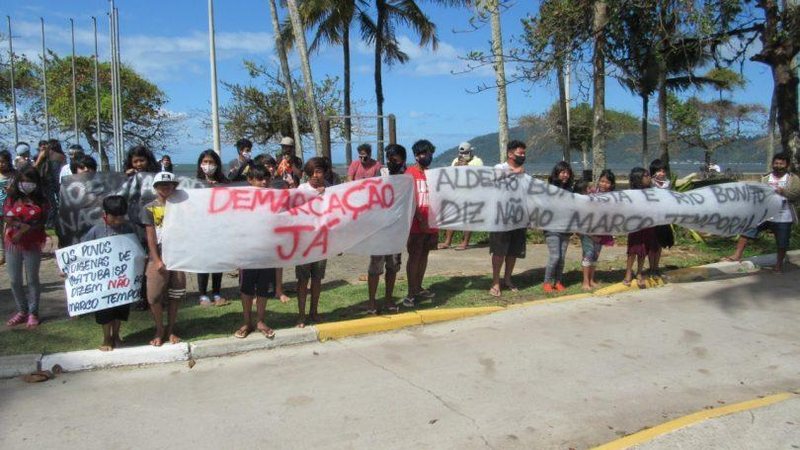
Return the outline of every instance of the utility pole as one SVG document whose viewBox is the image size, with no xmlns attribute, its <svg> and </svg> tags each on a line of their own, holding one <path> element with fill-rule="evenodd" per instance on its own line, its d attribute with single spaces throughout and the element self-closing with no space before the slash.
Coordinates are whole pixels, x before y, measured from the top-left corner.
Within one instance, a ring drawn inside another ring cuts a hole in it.
<svg viewBox="0 0 800 450">
<path fill-rule="evenodd" d="M 96 17 L 92 16 L 94 36 L 94 87 L 95 91 L 96 133 L 97 151 L 102 163 L 102 134 L 100 126 L 100 106 L 99 83 L 99 73 L 98 75 L 99 58 L 97 34 L 97 26 Z M 103 169 L 103 164 L 101 164 L 101 172 Z"/>
<path fill-rule="evenodd" d="M 74 129 L 75 143 L 79 145 L 80 143 L 78 128 L 77 109 L 76 79 L 75 43 L 74 30 L 74 20 L 70 17 L 71 31 L 72 53 L 71 63 L 72 79 L 72 92 L 73 114 L 73 125 Z"/>
<path fill-rule="evenodd" d="M 40 16 L 41 28 L 42 54 L 42 66 L 43 96 L 43 100 L 45 119 L 45 133 L 48 140 L 51 138 L 50 131 L 49 113 L 48 106 L 47 75 L 46 77 L 47 69 L 47 60 L 45 40 L 45 31 L 44 20 Z"/>
<path fill-rule="evenodd" d="M 209 34 L 210 56 L 211 84 L 211 107 L 212 125 L 213 147 L 214 151 L 221 156 L 221 149 L 219 131 L 218 101 L 217 88 L 217 76 L 216 67 L 215 44 L 214 16 L 213 5 L 213 0 L 208 0 L 208 18 Z M 274 31 L 278 33 L 279 29 Z"/>
<path fill-rule="evenodd" d="M 19 143 L 18 122 L 15 89 L 15 67 L 14 60 L 12 31 L 11 24 L 11 20 L 10 16 L 7 16 L 8 26 L 9 51 L 10 65 L 10 83 L 11 91 L 12 107 L 14 130 L 14 143 Z"/>
<path fill-rule="evenodd" d="M 114 62 L 116 55 L 114 48 L 113 17 L 109 12 L 108 17 L 109 17 L 110 57 L 110 75 L 112 91 L 112 128 L 114 152 L 114 169 L 118 172 L 122 171 L 119 134 L 117 126 L 117 85 L 116 78 L 114 74 Z"/>
</svg>

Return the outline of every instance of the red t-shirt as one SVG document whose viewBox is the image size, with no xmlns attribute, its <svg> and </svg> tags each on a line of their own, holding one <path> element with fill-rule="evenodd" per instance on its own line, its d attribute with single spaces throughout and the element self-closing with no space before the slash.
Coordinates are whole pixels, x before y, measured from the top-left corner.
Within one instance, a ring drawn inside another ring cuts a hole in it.
<svg viewBox="0 0 800 450">
<path fill-rule="evenodd" d="M 410 175 L 415 179 L 415 192 L 417 212 L 425 217 L 428 217 L 430 206 L 429 191 L 425 171 L 418 164 L 406 169 L 405 174 Z M 416 217 L 414 217 L 411 224 L 410 233 L 423 233 L 419 222 Z M 430 228 L 426 233 L 431 234 L 437 234 L 439 229 Z"/>
<path fill-rule="evenodd" d="M 351 181 L 378 176 L 382 165 L 377 161 L 373 160 L 371 164 L 366 168 L 359 159 L 351 162 L 351 164 L 348 169 L 348 176 Z"/>
<path fill-rule="evenodd" d="M 21 238 L 15 245 L 11 240 L 15 234 L 19 232 L 17 227 L 12 224 L 6 226 L 4 237 L 4 241 L 5 245 L 28 251 L 40 250 L 44 244 L 46 239 L 46 234 L 44 226 L 47 215 L 47 209 L 46 205 L 41 206 L 34 203 L 29 203 L 22 200 L 11 202 L 10 200 L 5 203 L 3 210 L 3 214 L 4 218 L 11 218 L 22 223 L 28 224 L 31 228 Z"/>
</svg>

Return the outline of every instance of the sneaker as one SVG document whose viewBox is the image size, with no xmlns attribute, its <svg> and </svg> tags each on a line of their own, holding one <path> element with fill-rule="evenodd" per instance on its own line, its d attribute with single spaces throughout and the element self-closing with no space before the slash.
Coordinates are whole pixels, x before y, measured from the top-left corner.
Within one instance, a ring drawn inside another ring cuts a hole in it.
<svg viewBox="0 0 800 450">
<path fill-rule="evenodd" d="M 26 313 L 18 312 L 7 321 L 6 324 L 8 326 L 15 326 L 26 322 L 28 316 Z"/>
<path fill-rule="evenodd" d="M 211 305 L 212 303 L 210 298 L 206 295 L 201 295 L 199 299 L 199 302 L 200 306 L 207 307 Z"/>
<path fill-rule="evenodd" d="M 29 314 L 27 318 L 27 323 L 26 327 L 30 329 L 30 328 L 34 328 L 38 326 L 39 322 L 38 317 L 34 314 Z"/>
<path fill-rule="evenodd" d="M 413 297 L 405 297 L 404 299 L 403 297 L 402 304 L 403 306 L 409 308 L 413 308 L 415 305 L 415 301 Z"/>
<path fill-rule="evenodd" d="M 543 289 L 545 293 L 552 293 L 554 290 L 553 284 L 546 282 L 543 285 Z"/>
<path fill-rule="evenodd" d="M 554 286 L 556 291 L 561 292 L 567 289 L 565 287 L 559 280 Z"/>
<path fill-rule="evenodd" d="M 213 297 L 214 302 L 215 306 L 226 306 L 230 304 L 230 302 L 219 294 L 215 294 Z"/>
<path fill-rule="evenodd" d="M 427 289 L 423 289 L 419 292 L 418 292 L 417 296 L 427 299 L 434 298 L 436 294 Z"/>
</svg>

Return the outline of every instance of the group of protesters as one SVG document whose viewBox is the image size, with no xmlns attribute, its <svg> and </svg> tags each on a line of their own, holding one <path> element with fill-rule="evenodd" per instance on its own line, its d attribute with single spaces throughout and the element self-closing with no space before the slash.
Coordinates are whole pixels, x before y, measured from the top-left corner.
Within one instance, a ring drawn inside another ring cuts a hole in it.
<svg viewBox="0 0 800 450">
<path fill-rule="evenodd" d="M 55 229 L 61 246 L 67 244 L 57 223 L 59 183 L 64 176 L 97 171 L 97 162 L 78 146 L 71 146 L 66 156 L 58 140 L 40 141 L 38 154 L 33 158 L 26 142 L 16 145 L 14 158 L 9 151 L 0 151 L 0 201 L 4 217 L 4 251 L 0 256 L 0 263 L 6 264 L 17 311 L 5 324 L 33 328 L 39 324 L 38 309 L 40 290 L 38 275 L 47 228 Z M 144 205 L 129 205 L 125 196 L 113 195 L 103 199 L 103 220 L 79 238 L 81 242 L 135 232 L 148 256 L 140 308 L 150 310 L 157 330 L 150 343 L 154 346 L 181 341 L 175 326 L 179 301 L 186 297 L 186 276 L 184 272 L 168 270 L 161 258 L 162 231 L 167 201 L 179 186 L 168 155 L 157 161 L 153 153 L 143 145 L 129 149 L 123 168 L 130 178 L 140 173 L 156 173 L 151 184 L 156 199 Z M 430 250 L 451 248 L 454 233 L 447 229 L 443 242 L 439 244 L 439 231 L 428 222 L 430 203 L 426 174 L 436 149 L 430 141 L 423 139 L 413 143 L 411 160 L 403 146 L 391 143 L 384 148 L 385 165 L 373 158 L 370 144 L 357 146 L 358 157 L 348 168 L 346 181 L 404 174 L 414 178 L 415 206 L 406 248 L 407 293 L 398 305 L 394 300 L 394 286 L 401 267 L 401 254 L 370 256 L 368 268 L 368 314 L 394 313 L 436 296 L 423 285 Z M 285 137 L 280 141 L 281 151 L 274 157 L 267 154 L 252 156 L 253 144 L 247 138 L 236 141 L 237 156 L 224 171 L 222 160 L 212 149 L 199 153 L 195 178 L 210 187 L 242 182 L 257 188 L 298 189 L 319 195 L 341 181 L 328 158 L 315 157 L 303 162 L 296 154 L 293 138 Z M 276 298 L 285 303 L 290 300 L 283 286 L 283 270 L 279 268 L 238 270 L 239 292 L 243 308 L 243 325 L 234 332 L 234 337 L 243 338 L 256 330 L 268 339 L 276 334 L 266 323 L 266 299 Z M 782 270 L 792 224 L 798 220 L 792 203 L 800 197 L 800 179 L 789 171 L 790 157 L 780 153 L 773 158 L 773 171 L 762 180 L 787 199 L 780 214 L 742 237 L 732 260 L 741 259 L 746 242 L 768 227 L 775 234 L 778 250 L 778 271 Z M 661 251 L 674 245 L 672 227 L 663 225 L 630 233 L 627 237 L 627 260 L 623 284 L 645 287 L 646 276 L 660 276 Z M 490 295 L 500 297 L 503 291 L 518 291 L 512 277 L 516 261 L 526 255 L 527 228 L 489 233 L 492 274 Z M 327 260 L 295 266 L 298 312 L 297 327 L 320 321 L 318 309 Z M 561 161 L 554 165 L 547 182 L 569 192 L 588 195 L 607 193 L 616 189 L 616 176 L 611 170 L 603 170 L 595 181 L 576 179 L 569 162 Z M 545 293 L 565 291 L 564 266 L 571 233 L 543 230 L 548 256 L 542 288 Z M 615 244 L 612 236 L 580 235 L 582 288 L 590 291 L 598 285 L 594 272 L 602 247 Z M 648 168 L 634 167 L 628 175 L 630 189 L 673 188 L 666 164 L 656 158 Z M 96 312 L 96 322 L 104 327 L 103 351 L 120 345 L 119 325 L 129 317 L 130 304 Z M 229 304 L 221 292 L 223 273 L 198 273 L 198 301 L 201 306 L 223 306 Z M 510 174 L 525 175 L 526 144 L 516 140 L 508 142 L 506 160 L 494 168 Z M 470 142 L 460 144 L 452 166 L 483 166 Z M 385 281 L 384 299 L 380 308 L 376 298 L 381 275 Z M 463 250 L 469 247 L 470 233 L 466 231 L 455 250 Z M 140 214 L 129 215 L 129 208 L 140 208 Z M 251 317 L 253 302 L 256 306 L 255 324 Z M 28 281 L 24 291 L 23 271 Z M 167 326 L 162 323 L 166 308 Z M 645 261 L 649 264 L 649 274 L 644 269 Z"/>
</svg>

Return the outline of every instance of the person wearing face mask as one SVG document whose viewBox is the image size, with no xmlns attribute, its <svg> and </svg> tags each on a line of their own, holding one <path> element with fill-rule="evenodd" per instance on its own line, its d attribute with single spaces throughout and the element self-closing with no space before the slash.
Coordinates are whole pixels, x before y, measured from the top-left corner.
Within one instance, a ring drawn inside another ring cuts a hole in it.
<svg viewBox="0 0 800 450">
<path fill-rule="evenodd" d="M 43 189 L 41 176 L 33 166 L 29 165 L 19 170 L 8 189 L 7 198 L 3 208 L 3 215 L 6 225 L 3 239 L 6 253 L 6 264 L 12 292 L 17 308 L 16 313 L 6 322 L 7 326 L 14 326 L 26 323 L 28 328 L 33 328 L 39 325 L 38 310 L 41 289 L 39 279 L 42 248 L 46 239 L 45 226 L 49 205 Z M 23 269 L 27 283 L 27 293 L 23 288 Z"/>
<path fill-rule="evenodd" d="M 776 264 L 773 269 L 777 274 L 783 272 L 785 256 L 789 246 L 792 225 L 798 221 L 796 205 L 800 200 L 800 177 L 790 172 L 791 166 L 791 154 L 784 152 L 773 155 L 772 164 L 772 171 L 761 179 L 762 183 L 768 184 L 775 192 L 784 198 L 781 211 L 767 221 L 760 223 L 757 227 L 747 231 L 740 236 L 734 254 L 729 257 L 723 258 L 724 261 L 740 261 L 748 241 L 757 238 L 760 232 L 768 229 L 772 231 L 776 240 L 777 254 Z"/>
<path fill-rule="evenodd" d="M 223 174 L 221 161 L 217 153 L 210 149 L 207 149 L 198 156 L 196 178 L 212 187 L 228 183 L 227 179 Z M 199 304 L 204 307 L 213 305 L 218 306 L 224 306 L 230 303 L 221 294 L 222 273 L 198 273 L 197 277 L 199 296 Z M 211 277 L 212 290 L 210 298 L 207 291 L 209 279 Z"/>
<path fill-rule="evenodd" d="M 347 180 L 351 181 L 378 176 L 382 167 L 381 163 L 371 158 L 372 149 L 371 144 L 364 143 L 358 146 L 357 151 L 359 158 L 351 163 L 348 169 Z"/>
<path fill-rule="evenodd" d="M 252 162 L 252 150 L 253 144 L 249 139 L 243 138 L 237 141 L 235 145 L 238 154 L 236 159 L 235 159 L 229 164 L 229 168 L 227 178 L 230 182 L 246 182 L 246 174 L 249 167 Z"/>
<path fill-rule="evenodd" d="M 526 227 L 509 231 L 490 233 L 490 253 L 492 257 L 492 267 L 493 281 L 489 292 L 491 296 L 500 297 L 502 288 L 505 288 L 517 293 L 518 289 L 513 283 L 511 278 L 517 258 L 525 258 L 526 252 Z M 507 145 L 507 161 L 496 165 L 495 169 L 519 176 L 524 176 L 525 172 L 526 145 L 522 142 L 517 140 L 512 140 Z M 501 282 L 500 273 L 505 263 L 504 275 Z"/>
<path fill-rule="evenodd" d="M 430 227 L 428 223 L 428 214 L 430 206 L 429 191 L 427 183 L 426 172 L 432 162 L 435 147 L 430 141 L 422 139 L 414 143 L 412 148 L 417 164 L 407 169 L 405 173 L 412 176 L 415 181 L 416 205 L 407 244 L 408 258 L 407 269 L 408 294 L 402 301 L 403 306 L 411 308 L 420 300 L 434 297 L 434 293 L 422 287 L 430 250 L 436 249 L 438 238 L 438 229 Z"/>
<path fill-rule="evenodd" d="M 469 166 L 478 167 L 483 166 L 483 161 L 478 157 L 474 155 L 474 149 L 469 142 L 462 142 L 458 148 L 458 157 L 452 161 L 451 166 Z M 445 241 L 437 246 L 438 249 L 447 249 L 451 247 L 454 230 L 447 230 L 445 233 Z M 467 231 L 463 232 L 463 241 L 454 250 L 461 251 L 465 250 L 468 248 L 471 232 Z"/>
</svg>

